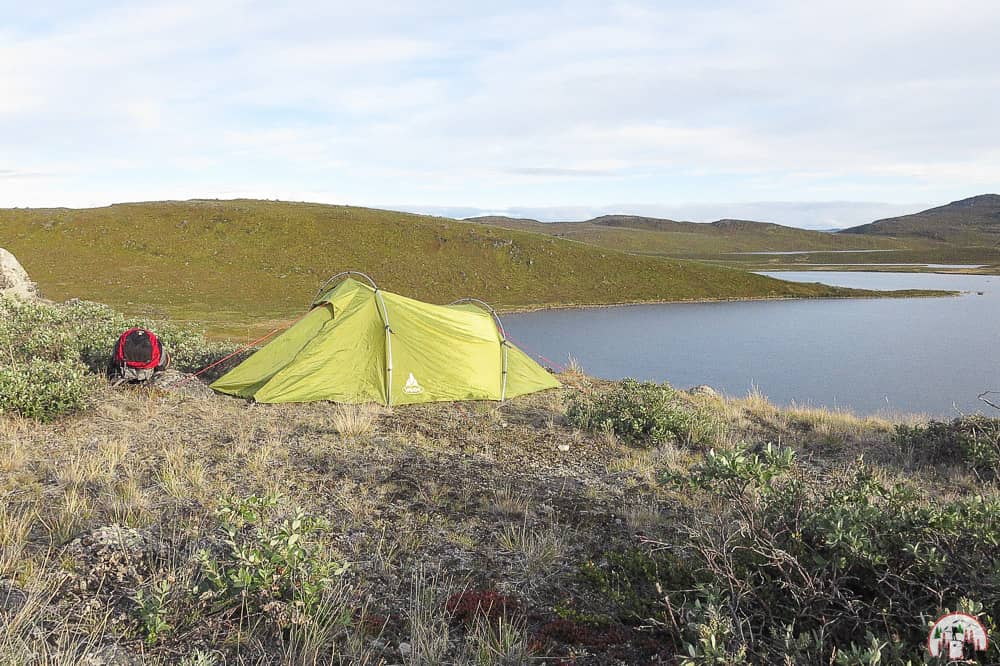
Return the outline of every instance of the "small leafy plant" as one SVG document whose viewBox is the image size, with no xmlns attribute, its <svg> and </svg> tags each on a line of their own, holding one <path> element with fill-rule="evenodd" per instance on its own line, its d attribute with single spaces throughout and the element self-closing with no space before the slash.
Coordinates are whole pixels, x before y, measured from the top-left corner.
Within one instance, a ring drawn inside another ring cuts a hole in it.
<svg viewBox="0 0 1000 666">
<path fill-rule="evenodd" d="M 196 591 L 217 610 L 234 609 L 247 614 L 267 614 L 280 626 L 302 624 L 315 614 L 334 578 L 343 574 L 349 565 L 322 560 L 309 538 L 325 525 L 320 519 L 298 510 L 291 517 L 278 521 L 269 520 L 268 516 L 278 504 L 278 497 L 252 495 L 245 498 L 232 498 L 223 503 L 217 513 L 220 522 L 221 546 L 214 552 L 206 549 L 199 551 L 198 558 L 202 566 L 202 580 Z"/>
<path fill-rule="evenodd" d="M 169 581 L 165 579 L 151 585 L 148 592 L 138 589 L 135 596 L 135 601 L 138 607 L 139 618 L 148 643 L 152 645 L 169 632 L 172 628 L 167 618 L 170 612 L 168 602 L 172 587 Z"/>
</svg>

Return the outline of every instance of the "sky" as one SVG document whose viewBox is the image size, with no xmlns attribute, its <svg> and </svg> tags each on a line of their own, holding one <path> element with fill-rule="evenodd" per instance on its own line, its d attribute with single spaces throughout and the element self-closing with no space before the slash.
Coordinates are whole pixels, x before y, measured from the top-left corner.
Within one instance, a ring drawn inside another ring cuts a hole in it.
<svg viewBox="0 0 1000 666">
<path fill-rule="evenodd" d="M 750 1 L 566 2 L 247 2 L 236 0 L 137 3 L 100 0 L 28 3 L 0 0 L 0 206 L 93 206 L 125 201 L 249 196 L 371 206 L 462 216 L 497 212 L 541 219 L 580 219 L 607 212 L 648 214 L 703 221 L 724 217 L 759 219 L 813 228 L 844 227 L 1000 189 L 1000 56 L 1000 4 L 994 0 L 785 2 Z"/>
</svg>

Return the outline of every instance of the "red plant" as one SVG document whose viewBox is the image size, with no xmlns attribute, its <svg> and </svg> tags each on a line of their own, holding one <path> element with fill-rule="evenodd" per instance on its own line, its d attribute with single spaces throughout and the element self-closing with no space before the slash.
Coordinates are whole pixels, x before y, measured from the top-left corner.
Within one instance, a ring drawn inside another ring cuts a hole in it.
<svg viewBox="0 0 1000 666">
<path fill-rule="evenodd" d="M 566 644 L 581 645 L 594 649 L 603 649 L 628 642 L 631 637 L 628 629 L 618 625 L 592 626 L 568 619 L 558 619 L 549 622 L 541 627 L 536 634 L 539 638 L 547 639 L 560 643 Z"/>
<path fill-rule="evenodd" d="M 477 617 L 481 617 L 492 623 L 502 618 L 507 618 L 519 608 L 518 603 L 512 598 L 495 591 L 485 590 L 470 590 L 452 595 L 446 602 L 446 610 L 454 620 L 470 626 Z"/>
</svg>

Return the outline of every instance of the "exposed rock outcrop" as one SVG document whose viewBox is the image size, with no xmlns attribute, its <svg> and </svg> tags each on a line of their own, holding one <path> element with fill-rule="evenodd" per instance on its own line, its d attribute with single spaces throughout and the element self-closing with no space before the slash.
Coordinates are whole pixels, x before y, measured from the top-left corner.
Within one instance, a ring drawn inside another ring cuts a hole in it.
<svg viewBox="0 0 1000 666">
<path fill-rule="evenodd" d="M 0 296 L 8 295 L 27 300 L 33 300 L 40 297 L 37 287 L 30 279 L 27 273 L 13 254 L 3 248 L 0 248 Z"/>
</svg>

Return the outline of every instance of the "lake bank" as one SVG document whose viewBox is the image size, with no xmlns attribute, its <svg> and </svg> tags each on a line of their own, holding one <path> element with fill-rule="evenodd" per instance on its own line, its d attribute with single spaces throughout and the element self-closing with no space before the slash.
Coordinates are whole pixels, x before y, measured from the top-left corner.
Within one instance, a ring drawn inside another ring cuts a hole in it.
<svg viewBox="0 0 1000 666">
<path fill-rule="evenodd" d="M 496 309 L 499 314 L 521 314 L 554 310 L 582 310 L 612 308 L 619 308 L 644 305 L 671 305 L 694 304 L 785 301 L 812 300 L 876 299 L 881 298 L 920 298 L 951 297 L 961 295 L 962 291 L 944 290 L 928 290 L 914 289 L 910 290 L 878 291 L 874 290 L 860 290 L 855 294 L 836 296 L 792 296 L 676 299 L 634 301 L 614 303 L 572 304 L 546 304 L 500 308 Z"/>
</svg>

